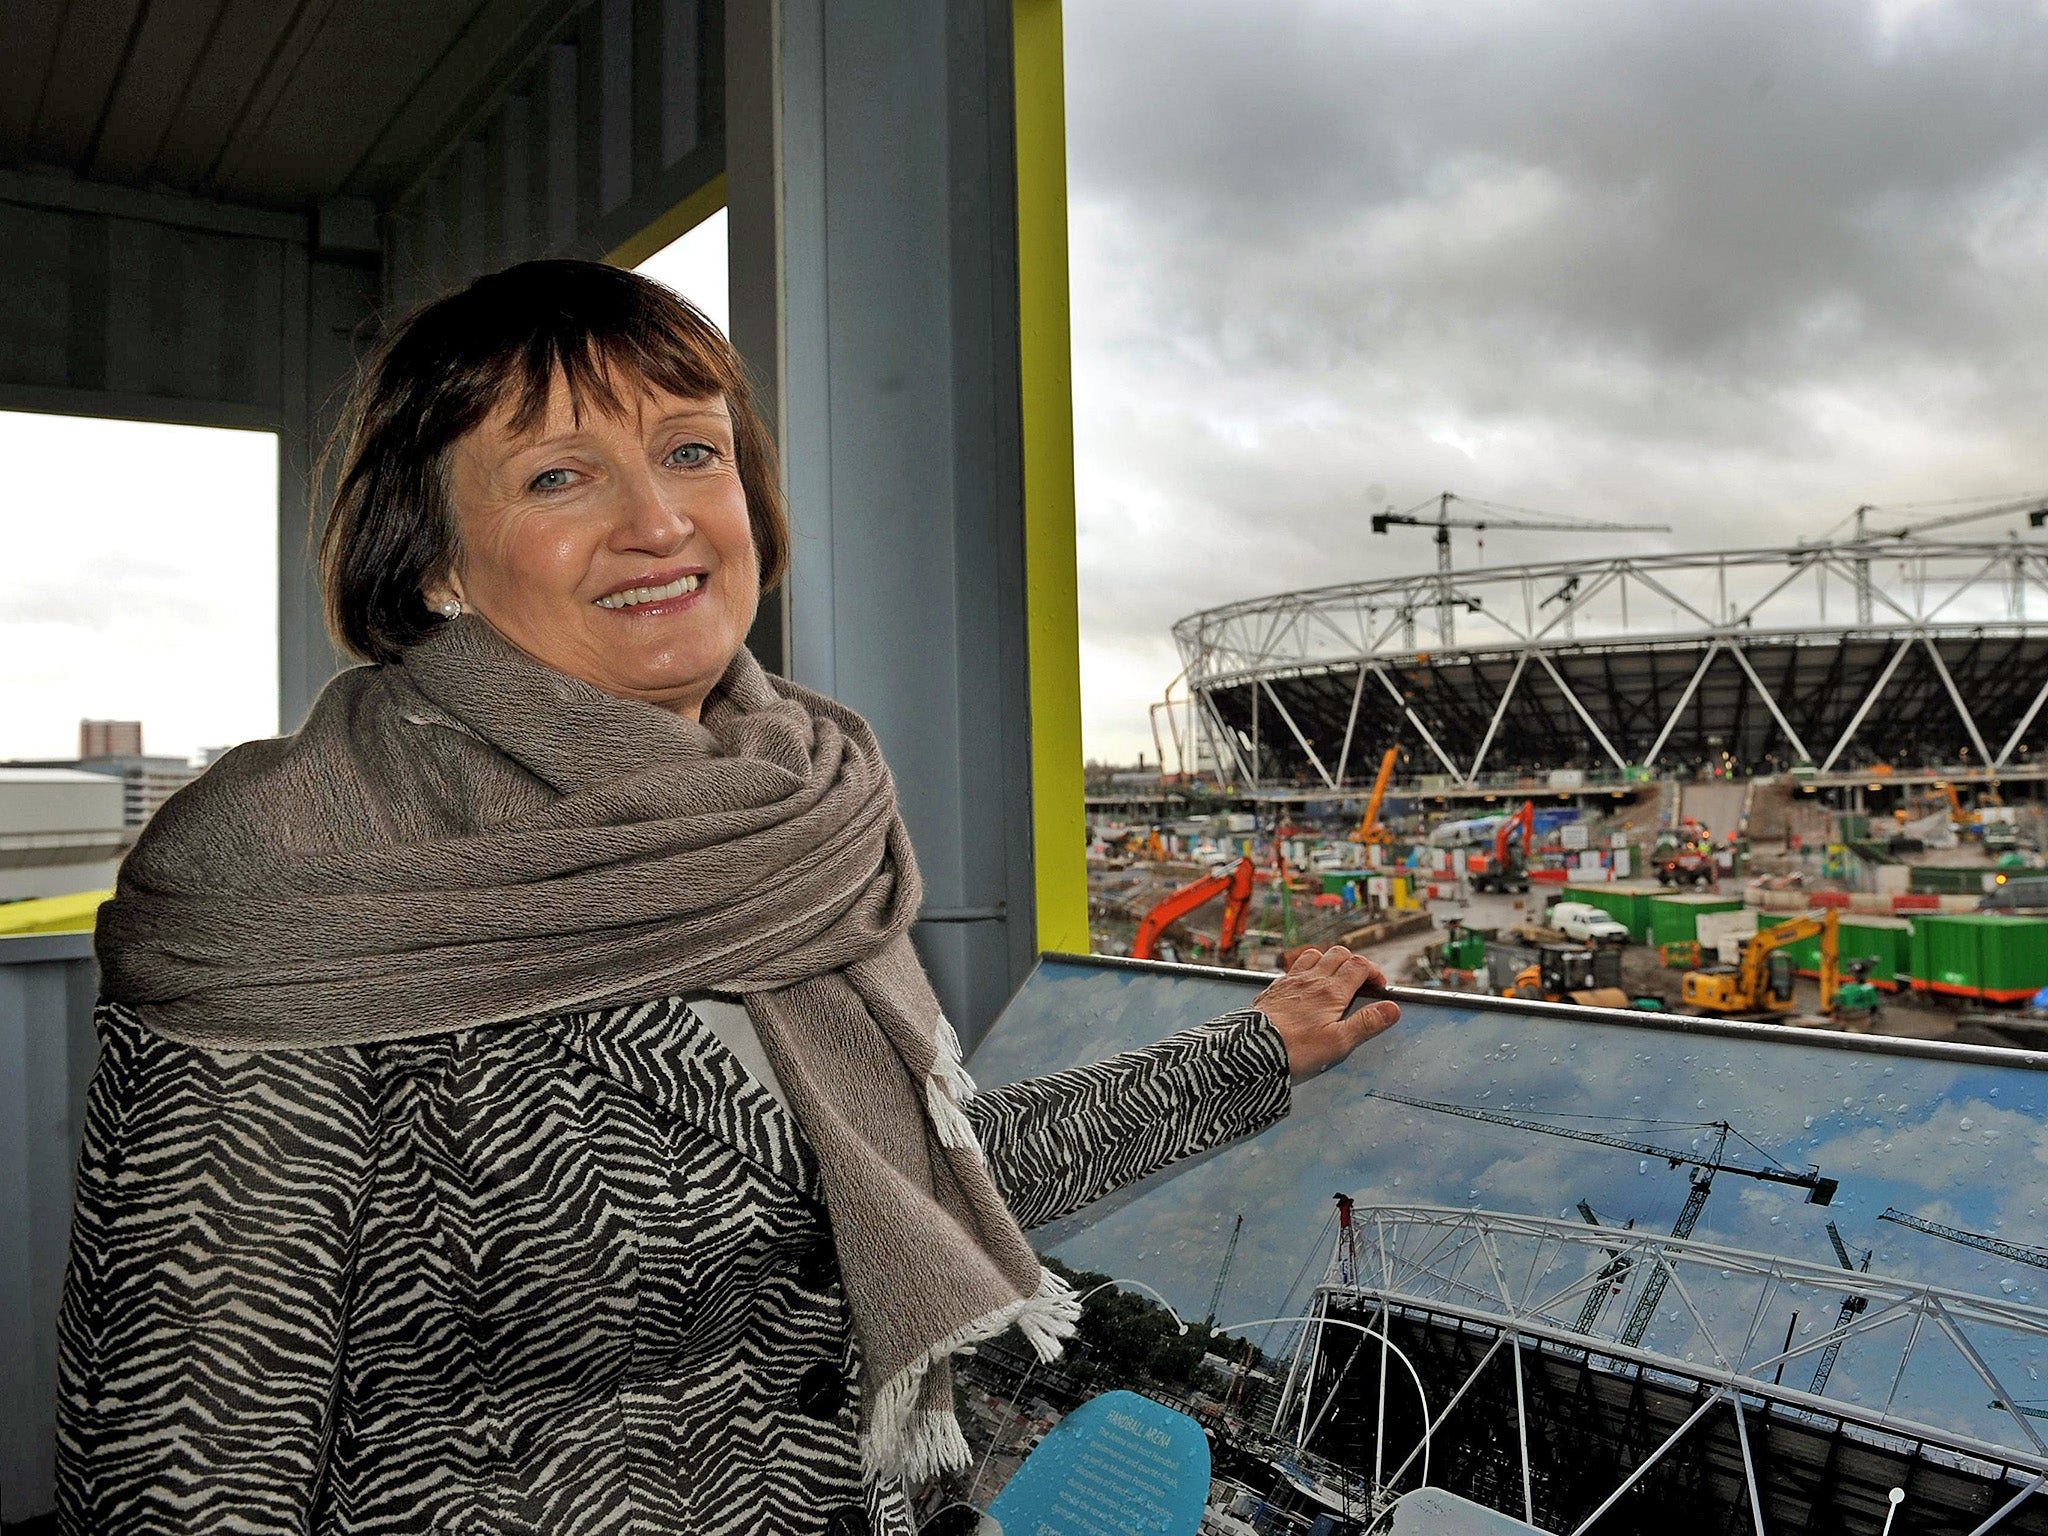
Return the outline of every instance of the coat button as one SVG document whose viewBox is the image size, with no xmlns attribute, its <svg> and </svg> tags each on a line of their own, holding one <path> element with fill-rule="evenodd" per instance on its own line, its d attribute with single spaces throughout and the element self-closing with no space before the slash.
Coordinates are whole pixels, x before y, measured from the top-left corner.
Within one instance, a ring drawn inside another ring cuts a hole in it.
<svg viewBox="0 0 2048 1536">
<path fill-rule="evenodd" d="M 830 1419 L 839 1414 L 848 1404 L 847 1392 L 839 1370 L 831 1364 L 818 1364 L 806 1371 L 797 1382 L 795 1404 L 807 1416 L 819 1419 Z"/>
<path fill-rule="evenodd" d="M 827 1520 L 824 1530 L 824 1536 L 870 1536 L 872 1527 L 865 1510 L 857 1506 L 846 1506 L 834 1512 Z"/>
<path fill-rule="evenodd" d="M 817 1293 L 829 1291 L 839 1281 L 839 1268 L 835 1247 L 829 1240 L 821 1239 L 807 1246 L 798 1259 L 794 1273 L 795 1279 L 805 1290 Z"/>
</svg>

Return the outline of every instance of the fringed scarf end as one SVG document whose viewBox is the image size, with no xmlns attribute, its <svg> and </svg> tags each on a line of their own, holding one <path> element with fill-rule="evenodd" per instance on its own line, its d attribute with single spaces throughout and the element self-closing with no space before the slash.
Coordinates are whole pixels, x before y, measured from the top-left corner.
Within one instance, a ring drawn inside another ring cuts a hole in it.
<svg viewBox="0 0 2048 1536">
<path fill-rule="evenodd" d="M 911 1484 L 967 1464 L 970 1454 L 951 1407 L 932 1408 L 920 1405 L 930 1371 L 953 1355 L 1016 1324 L 1043 1362 L 1056 1358 L 1082 1316 L 1080 1298 L 1059 1276 L 1041 1265 L 1037 1292 L 961 1326 L 879 1386 L 868 1402 L 867 1420 L 859 1436 L 864 1476 L 871 1484 L 893 1476 Z"/>
<path fill-rule="evenodd" d="M 935 1059 L 926 1079 L 927 1112 L 942 1146 L 972 1150 L 978 1158 L 982 1153 L 978 1139 L 960 1107 L 975 1095 L 976 1086 L 962 1064 L 960 1042 L 950 1023 L 941 1012 L 937 1017 L 933 1039 Z"/>
</svg>

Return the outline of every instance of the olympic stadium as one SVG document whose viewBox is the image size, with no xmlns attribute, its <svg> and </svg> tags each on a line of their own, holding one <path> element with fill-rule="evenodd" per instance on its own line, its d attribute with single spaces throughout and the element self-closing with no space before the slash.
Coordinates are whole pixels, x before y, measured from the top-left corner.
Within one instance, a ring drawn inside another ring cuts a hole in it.
<svg viewBox="0 0 2048 1536">
<path fill-rule="evenodd" d="M 1403 749 L 1401 780 L 1436 792 L 1471 793 L 1565 770 L 1592 784 L 1715 773 L 1741 778 L 1791 771 L 1827 783 L 1888 771 L 1901 778 L 2038 779 L 2048 732 L 2048 541 L 2015 535 L 2000 539 L 1881 539 L 1693 553 L 1665 553 L 1427 573 L 1276 594 L 1196 612 L 1174 625 L 1187 694 L 1163 710 L 1172 736 L 1161 749 L 1186 772 L 1255 792 L 1327 794 L 1369 785 L 1386 747 Z"/>
</svg>

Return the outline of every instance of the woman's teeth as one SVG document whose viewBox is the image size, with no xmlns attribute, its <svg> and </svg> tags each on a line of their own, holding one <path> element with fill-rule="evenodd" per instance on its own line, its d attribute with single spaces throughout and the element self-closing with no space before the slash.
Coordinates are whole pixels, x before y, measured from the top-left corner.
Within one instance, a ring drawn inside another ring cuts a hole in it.
<svg viewBox="0 0 2048 1536">
<path fill-rule="evenodd" d="M 664 586 L 634 588 L 598 599 L 596 605 L 610 609 L 619 609 L 668 599 L 696 590 L 703 579 L 696 575 L 686 575 Z"/>
</svg>

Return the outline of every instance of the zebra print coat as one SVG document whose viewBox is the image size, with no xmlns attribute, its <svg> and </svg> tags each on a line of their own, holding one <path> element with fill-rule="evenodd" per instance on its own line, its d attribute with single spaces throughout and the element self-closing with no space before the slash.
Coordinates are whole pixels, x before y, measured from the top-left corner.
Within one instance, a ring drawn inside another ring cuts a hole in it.
<svg viewBox="0 0 2048 1536">
<path fill-rule="evenodd" d="M 60 1329 L 59 1528 L 76 1536 L 218 1532 L 474 1536 L 855 1536 L 912 1531 L 901 1489 L 863 1489 L 855 1433 L 861 1379 L 811 1152 L 794 1121 L 682 1000 L 672 1000 L 411 1040 L 290 1052 L 221 1052 L 153 1036 L 124 1008 L 101 1005 L 102 1056 L 90 1091 Z M 1263 1015 L 1242 1012 L 1087 1067 L 983 1092 L 966 1105 L 1000 1192 L 1028 1229 L 1175 1161 L 1266 1128 L 1290 1103 L 1285 1046 Z"/>
</svg>

